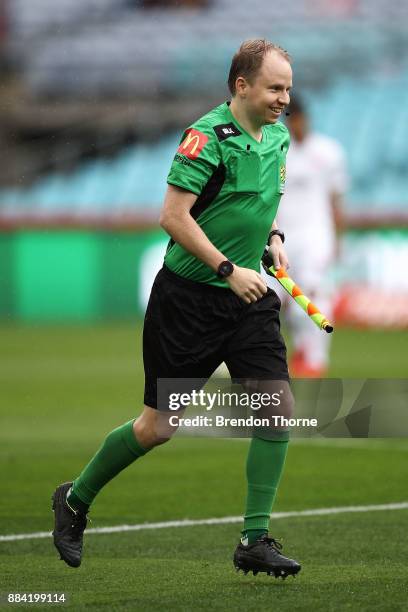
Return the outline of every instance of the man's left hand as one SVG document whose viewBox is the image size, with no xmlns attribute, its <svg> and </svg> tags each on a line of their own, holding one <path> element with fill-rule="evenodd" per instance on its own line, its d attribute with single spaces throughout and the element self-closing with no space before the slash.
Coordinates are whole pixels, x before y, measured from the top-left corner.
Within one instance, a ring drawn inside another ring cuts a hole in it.
<svg viewBox="0 0 408 612">
<path fill-rule="evenodd" d="M 269 248 L 269 254 L 273 261 L 274 267 L 277 270 L 283 267 L 288 270 L 289 266 L 289 262 L 281 240 L 280 236 L 274 235 L 276 236 L 272 236 L 271 241 Z"/>
</svg>

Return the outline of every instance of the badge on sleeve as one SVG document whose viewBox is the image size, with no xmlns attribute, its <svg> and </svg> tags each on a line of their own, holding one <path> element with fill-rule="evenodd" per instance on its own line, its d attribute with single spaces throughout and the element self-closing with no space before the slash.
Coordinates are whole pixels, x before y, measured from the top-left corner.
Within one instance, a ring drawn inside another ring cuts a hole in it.
<svg viewBox="0 0 408 612">
<path fill-rule="evenodd" d="M 286 165 L 281 163 L 280 165 L 279 172 L 279 194 L 283 194 L 285 190 L 286 174 Z"/>
<path fill-rule="evenodd" d="M 209 139 L 207 135 L 193 128 L 191 128 L 186 131 L 186 137 L 179 147 L 178 149 L 178 153 L 183 155 L 192 160 L 197 159 Z"/>
</svg>

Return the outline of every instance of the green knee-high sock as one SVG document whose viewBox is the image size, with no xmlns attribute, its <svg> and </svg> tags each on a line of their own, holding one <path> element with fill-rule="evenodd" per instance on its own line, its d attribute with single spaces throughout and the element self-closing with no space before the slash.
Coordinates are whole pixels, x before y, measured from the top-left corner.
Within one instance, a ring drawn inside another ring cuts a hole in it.
<svg viewBox="0 0 408 612">
<path fill-rule="evenodd" d="M 130 421 L 110 432 L 97 452 L 75 481 L 68 494 L 67 501 L 75 510 L 86 511 L 99 491 L 113 478 L 121 471 L 137 459 L 145 454 L 147 450 L 141 447 L 135 437 L 133 430 L 133 421 Z"/>
<path fill-rule="evenodd" d="M 268 531 L 270 515 L 278 486 L 283 469 L 289 441 L 266 440 L 254 437 L 251 442 L 248 454 L 246 468 L 248 487 L 247 499 L 244 520 L 243 536 L 248 539 L 248 543 L 252 544 L 259 536 Z"/>
</svg>

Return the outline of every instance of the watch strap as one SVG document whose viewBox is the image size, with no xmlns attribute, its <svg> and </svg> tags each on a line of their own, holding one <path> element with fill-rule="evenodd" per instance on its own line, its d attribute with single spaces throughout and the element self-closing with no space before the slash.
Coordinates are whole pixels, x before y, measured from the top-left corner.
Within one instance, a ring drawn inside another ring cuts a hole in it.
<svg viewBox="0 0 408 612">
<path fill-rule="evenodd" d="M 276 235 L 279 236 L 283 244 L 285 241 L 285 237 L 284 232 L 278 229 L 273 229 L 275 230 L 271 230 L 268 237 L 268 246 L 270 246 L 270 242 L 272 237 Z"/>
</svg>

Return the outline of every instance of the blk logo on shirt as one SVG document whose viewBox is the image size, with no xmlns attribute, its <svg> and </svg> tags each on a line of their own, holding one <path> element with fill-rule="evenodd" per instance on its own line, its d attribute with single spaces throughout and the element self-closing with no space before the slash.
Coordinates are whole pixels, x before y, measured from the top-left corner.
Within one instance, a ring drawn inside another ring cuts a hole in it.
<svg viewBox="0 0 408 612">
<path fill-rule="evenodd" d="M 233 122 L 226 124 L 221 124 L 213 127 L 213 131 L 214 130 L 217 136 L 219 141 L 221 142 L 231 137 L 236 137 L 242 134 L 235 125 Z"/>
<path fill-rule="evenodd" d="M 179 147 L 177 151 L 181 154 L 192 160 L 196 159 L 199 156 L 209 139 L 207 135 L 193 128 L 191 128 L 186 131 L 186 137 Z"/>
</svg>

